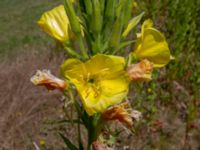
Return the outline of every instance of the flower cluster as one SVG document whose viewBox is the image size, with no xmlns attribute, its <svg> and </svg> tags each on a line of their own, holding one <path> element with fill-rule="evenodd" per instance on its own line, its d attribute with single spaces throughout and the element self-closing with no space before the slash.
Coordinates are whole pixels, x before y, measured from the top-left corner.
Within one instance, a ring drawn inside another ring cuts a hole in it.
<svg viewBox="0 0 200 150">
<path fill-rule="evenodd" d="M 77 92 L 79 96 L 78 98 L 73 97 L 74 104 L 78 104 L 78 109 L 79 115 L 85 117 L 84 112 L 86 112 L 89 118 L 93 117 L 93 119 L 100 114 L 99 122 L 112 120 L 116 120 L 125 124 L 130 127 L 134 124 L 130 113 L 121 103 L 127 99 L 130 84 L 133 84 L 137 81 L 148 81 L 152 79 L 152 75 L 153 69 L 163 67 L 168 64 L 172 57 L 166 40 L 163 34 L 155 28 L 153 26 L 153 22 L 149 19 L 144 21 L 141 27 L 141 33 L 137 33 L 136 43 L 133 44 L 134 41 L 126 41 L 126 37 L 133 28 L 138 24 L 142 17 L 143 13 L 131 19 L 131 8 L 132 10 L 131 0 L 124 1 L 118 4 L 122 7 L 115 7 L 118 5 L 113 1 L 109 0 L 106 2 L 95 0 L 91 1 L 89 0 L 81 2 L 75 1 L 69 1 L 65 0 L 65 5 L 61 5 L 51 10 L 44 13 L 38 22 L 39 26 L 47 33 L 61 43 L 66 51 L 73 58 L 67 58 L 61 66 L 61 74 L 64 79 L 59 79 L 51 75 L 49 71 L 39 71 L 30 79 L 34 84 L 46 86 L 48 90 L 59 89 L 65 93 L 74 93 L 73 91 Z M 132 46 L 132 49 L 127 56 L 121 56 L 126 46 Z M 80 11 L 76 11 L 76 6 L 81 7 Z M 87 123 L 85 123 L 86 128 L 90 131 Z M 78 47 L 73 45 L 79 45 L 78 51 L 76 48 Z M 120 15 L 122 11 L 125 15 Z M 138 120 L 139 116 L 134 119 Z M 113 8 L 117 8 L 115 12 Z M 100 126 L 96 125 L 97 129 Z M 91 140 L 93 141 L 97 139 L 96 138 Z M 139 112 L 137 112 L 137 117 Z"/>
</svg>

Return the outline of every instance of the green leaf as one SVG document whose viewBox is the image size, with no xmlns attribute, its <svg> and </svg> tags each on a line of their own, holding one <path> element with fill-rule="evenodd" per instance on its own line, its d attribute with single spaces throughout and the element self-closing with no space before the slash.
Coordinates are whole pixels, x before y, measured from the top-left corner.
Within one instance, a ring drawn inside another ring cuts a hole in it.
<svg viewBox="0 0 200 150">
<path fill-rule="evenodd" d="M 70 150 L 79 150 L 75 145 L 71 143 L 72 142 L 61 133 L 59 132 L 60 137 L 61 137 Z"/>
<path fill-rule="evenodd" d="M 60 120 L 56 121 L 55 120 L 51 121 L 44 122 L 46 123 L 45 124 L 55 125 L 66 124 L 72 124 L 77 123 L 82 124 L 82 122 L 77 119 L 68 120 L 66 119 L 62 119 L 64 120 Z"/>
<path fill-rule="evenodd" d="M 135 42 L 135 40 L 131 40 L 129 41 L 125 41 L 120 43 L 119 48 L 120 49 L 124 48 L 124 47 L 128 46 L 133 43 Z"/>
<path fill-rule="evenodd" d="M 141 13 L 141 14 L 137 16 L 130 20 L 130 21 L 127 27 L 124 31 L 122 35 L 123 38 L 125 38 L 129 33 L 140 21 L 144 14 L 144 12 Z"/>
</svg>

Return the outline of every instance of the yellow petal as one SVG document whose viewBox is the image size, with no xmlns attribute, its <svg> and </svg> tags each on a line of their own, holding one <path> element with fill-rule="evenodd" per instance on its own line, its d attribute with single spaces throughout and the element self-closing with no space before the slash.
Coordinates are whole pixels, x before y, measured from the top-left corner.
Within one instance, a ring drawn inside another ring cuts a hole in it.
<svg viewBox="0 0 200 150">
<path fill-rule="evenodd" d="M 61 73 L 64 77 L 69 79 L 72 83 L 77 84 L 83 82 L 84 78 L 85 77 L 87 76 L 86 71 L 86 70 L 85 66 L 83 62 L 77 59 L 67 59 L 61 66 Z"/>
<path fill-rule="evenodd" d="M 43 14 L 38 22 L 38 25 L 47 33 L 51 36 L 62 42 L 69 40 L 72 33 L 71 34 L 70 28 L 69 21 L 67 16 L 63 5 L 60 5 L 51 10 L 46 12 Z"/>
<path fill-rule="evenodd" d="M 166 40 L 163 34 L 161 33 L 157 30 L 148 26 L 151 26 L 151 23 L 146 23 L 146 25 L 143 25 L 142 34 L 137 40 L 136 47 L 133 53 L 136 57 L 137 58 L 141 60 L 143 59 L 147 59 L 152 62 L 153 62 L 155 68 L 156 67 L 161 67 L 167 64 L 170 60 L 170 56 L 171 56 L 167 41 Z"/>
<path fill-rule="evenodd" d="M 94 56 L 89 60 L 85 63 L 87 70 L 90 74 L 97 75 L 100 73 L 102 75 L 98 77 L 105 78 L 105 77 L 107 78 L 111 76 L 112 75 L 116 75 L 120 73 L 124 70 L 125 63 L 125 59 L 124 58 L 119 56 L 106 55 L 100 54 L 98 54 Z"/>
<path fill-rule="evenodd" d="M 147 21 L 146 19 L 142 25 L 142 34 L 146 28 L 150 28 L 153 27 L 153 21 L 151 19 L 147 19 Z"/>
</svg>

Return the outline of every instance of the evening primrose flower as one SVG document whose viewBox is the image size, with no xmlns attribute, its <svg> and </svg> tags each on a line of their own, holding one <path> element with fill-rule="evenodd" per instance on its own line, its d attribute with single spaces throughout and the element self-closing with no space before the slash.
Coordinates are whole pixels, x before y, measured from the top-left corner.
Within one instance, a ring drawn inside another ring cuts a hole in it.
<svg viewBox="0 0 200 150">
<path fill-rule="evenodd" d="M 139 62 L 140 63 L 130 65 L 127 70 L 129 76 L 131 80 L 138 81 L 148 81 L 152 79 L 151 74 L 152 76 L 153 67 L 153 63 L 152 63 L 146 59 L 143 60 Z"/>
<path fill-rule="evenodd" d="M 148 59 L 149 61 L 153 62 L 155 68 L 156 67 L 162 67 L 166 65 L 170 60 L 171 56 L 167 41 L 166 40 L 163 34 L 161 33 L 156 29 L 151 26 L 153 26 L 153 22 L 151 20 L 147 20 L 143 23 L 142 28 L 142 30 L 140 34 L 137 34 L 137 37 L 136 48 L 134 49 L 133 56 L 140 60 L 144 59 Z"/>
<path fill-rule="evenodd" d="M 125 61 L 123 57 L 117 56 L 107 55 L 101 54 L 97 54 L 87 61 L 85 63 L 77 59 L 67 59 L 61 67 L 61 73 L 75 85 L 80 95 L 85 109 L 88 114 L 92 115 L 98 112 L 102 112 L 108 107 L 121 102 L 125 97 L 127 95 L 128 89 L 129 80 L 124 69 L 125 65 Z"/>
<path fill-rule="evenodd" d="M 51 10 L 46 12 L 43 14 L 38 22 L 38 25 L 47 33 L 51 36 L 58 40 L 58 41 L 63 42 L 67 41 L 68 40 L 72 37 L 72 31 L 70 29 L 70 24 L 67 15 L 65 11 L 65 9 L 63 5 L 59 5 Z"/>
<path fill-rule="evenodd" d="M 67 85 L 66 81 L 60 79 L 51 74 L 52 73 L 48 70 L 41 70 L 43 71 L 38 70 L 35 75 L 30 78 L 32 79 L 30 79 L 33 84 L 40 86 L 44 86 L 49 90 L 59 89 L 62 90 L 66 89 Z"/>
</svg>

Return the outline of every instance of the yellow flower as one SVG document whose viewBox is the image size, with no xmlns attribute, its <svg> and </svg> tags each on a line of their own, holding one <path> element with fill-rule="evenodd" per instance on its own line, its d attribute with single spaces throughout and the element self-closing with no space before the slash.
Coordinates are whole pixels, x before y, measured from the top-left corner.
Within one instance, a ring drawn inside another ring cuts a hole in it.
<svg viewBox="0 0 200 150">
<path fill-rule="evenodd" d="M 171 56 L 167 41 L 166 40 L 163 34 L 161 33 L 156 29 L 151 26 L 153 26 L 153 22 L 150 20 L 146 20 L 143 24 L 142 26 L 142 30 L 140 34 L 137 34 L 137 38 L 136 47 L 133 53 L 134 57 L 135 57 L 140 60 L 144 59 L 148 59 L 149 61 L 153 62 L 155 68 L 156 67 L 161 67 L 167 64 L 170 60 Z"/>
<path fill-rule="evenodd" d="M 63 5 L 59 5 L 51 10 L 46 12 L 43 14 L 38 22 L 38 25 L 47 33 L 51 36 L 55 38 L 61 42 L 64 42 L 70 39 L 72 35 L 72 33 L 70 29 L 70 26 L 68 18 L 66 14 L 65 9 Z"/>
<path fill-rule="evenodd" d="M 97 54 L 87 61 L 85 63 L 77 59 L 67 59 L 61 67 L 61 73 L 75 85 L 80 95 L 85 109 L 88 114 L 92 115 L 98 112 L 102 112 L 108 107 L 121 102 L 127 94 L 129 81 L 127 77 L 126 73 L 124 69 L 125 65 L 125 61 L 123 57 L 109 55 Z"/>
</svg>

